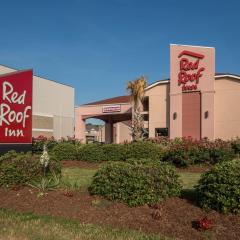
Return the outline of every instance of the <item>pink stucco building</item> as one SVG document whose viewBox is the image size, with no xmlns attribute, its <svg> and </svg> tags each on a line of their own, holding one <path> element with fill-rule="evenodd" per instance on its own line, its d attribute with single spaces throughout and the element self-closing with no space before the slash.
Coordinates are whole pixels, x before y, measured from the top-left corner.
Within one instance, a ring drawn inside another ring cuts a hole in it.
<svg viewBox="0 0 240 240">
<path fill-rule="evenodd" d="M 149 137 L 155 137 L 161 135 L 167 135 L 171 138 L 189 136 L 198 139 L 205 137 L 212 139 L 220 138 L 225 139 L 230 139 L 240 136 L 240 108 L 238 105 L 240 101 L 240 76 L 228 73 L 215 73 L 215 49 L 210 47 L 204 47 L 177 45 L 170 45 L 170 79 L 160 80 L 146 87 L 145 92 L 145 99 L 143 103 L 142 113 L 145 121 L 145 128 L 147 129 Z M 105 138 L 106 142 L 115 142 L 119 143 L 125 140 L 131 140 L 129 128 L 131 121 L 131 104 L 128 96 L 122 96 L 80 106 L 75 109 L 76 137 L 84 141 L 85 119 L 92 117 L 98 118 L 106 121 L 105 130 Z"/>
</svg>

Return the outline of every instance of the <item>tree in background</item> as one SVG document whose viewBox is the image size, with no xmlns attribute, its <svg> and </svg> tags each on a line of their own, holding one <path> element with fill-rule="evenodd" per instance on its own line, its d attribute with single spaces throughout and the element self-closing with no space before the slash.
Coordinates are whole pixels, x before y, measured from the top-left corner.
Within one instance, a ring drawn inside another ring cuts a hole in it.
<svg viewBox="0 0 240 240">
<path fill-rule="evenodd" d="M 145 93 L 145 88 L 147 84 L 146 78 L 142 75 L 141 77 L 133 81 L 129 81 L 127 85 L 127 90 L 130 95 L 132 104 L 133 105 L 132 114 L 132 125 L 130 128 L 132 137 L 134 141 L 136 141 L 142 139 L 145 132 L 144 129 L 144 122 L 143 118 L 141 114 L 141 108 Z"/>
</svg>

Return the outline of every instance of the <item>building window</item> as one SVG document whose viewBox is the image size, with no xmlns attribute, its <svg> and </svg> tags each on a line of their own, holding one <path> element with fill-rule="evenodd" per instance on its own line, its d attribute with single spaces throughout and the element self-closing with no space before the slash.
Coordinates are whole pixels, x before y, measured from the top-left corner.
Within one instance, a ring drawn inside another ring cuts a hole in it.
<svg viewBox="0 0 240 240">
<path fill-rule="evenodd" d="M 142 116 L 144 121 L 149 121 L 149 115 L 147 114 L 143 114 Z"/>
<path fill-rule="evenodd" d="M 168 128 L 155 128 L 155 137 L 166 136 L 168 136 Z"/>
<path fill-rule="evenodd" d="M 149 97 L 145 97 L 143 101 L 143 111 L 149 111 Z"/>
</svg>

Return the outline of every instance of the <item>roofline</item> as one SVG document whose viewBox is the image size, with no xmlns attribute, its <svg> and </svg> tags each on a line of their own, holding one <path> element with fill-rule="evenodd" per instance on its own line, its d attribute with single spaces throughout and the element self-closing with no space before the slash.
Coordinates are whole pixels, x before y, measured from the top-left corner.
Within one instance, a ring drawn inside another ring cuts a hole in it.
<svg viewBox="0 0 240 240">
<path fill-rule="evenodd" d="M 154 83 L 153 83 L 145 88 L 145 91 L 148 90 L 153 87 L 157 85 L 163 84 L 167 84 L 170 83 L 170 79 L 165 79 L 167 80 L 160 80 Z M 224 77 L 228 77 L 238 79 L 240 79 L 240 76 L 232 74 L 217 74 L 216 76 L 215 74 L 215 79 L 223 78 Z"/>
<path fill-rule="evenodd" d="M 44 77 L 37 75 L 33 74 L 33 76 L 41 78 L 45 80 L 53 82 L 59 84 L 69 87 L 75 89 L 73 86 L 66 84 L 58 82 L 55 80 L 48 79 Z M 8 66 L 3 64 L 0 64 L 0 66 L 6 67 L 13 70 L 18 71 L 16 72 L 23 71 L 28 71 L 26 70 L 21 70 L 14 68 Z M 33 72 L 33 69 L 29 69 L 27 70 L 32 70 Z M 6 74 L 8 74 L 7 72 Z M 3 75 L 5 75 L 4 73 Z"/>
<path fill-rule="evenodd" d="M 33 72 L 33 69 L 26 69 L 24 70 L 16 70 L 16 71 L 3 74 L 0 74 L 0 77 L 6 77 L 10 76 L 14 74 L 19 74 L 25 72 L 29 72 L 29 71 Z"/>
<path fill-rule="evenodd" d="M 215 79 L 219 78 L 228 77 L 238 79 L 240 79 L 240 76 L 232 74 L 221 74 L 219 75 L 215 75 Z"/>
<path fill-rule="evenodd" d="M 151 88 L 157 85 L 163 84 L 167 84 L 171 81 L 168 79 L 166 80 L 160 80 L 154 83 L 153 83 L 145 88 L 145 91 L 150 89 Z"/>
<path fill-rule="evenodd" d="M 124 103 L 108 103 L 100 104 L 102 103 L 98 104 L 91 104 L 87 105 L 89 104 L 84 104 L 77 106 L 75 106 L 75 108 L 84 107 L 95 107 L 101 105 L 102 106 L 117 105 L 130 105 L 130 102 L 126 102 Z"/>
<path fill-rule="evenodd" d="M 177 46 L 190 47 L 194 47 L 207 48 L 215 49 L 215 47 L 199 46 L 191 45 L 177 44 L 170 44 L 170 46 Z"/>
</svg>

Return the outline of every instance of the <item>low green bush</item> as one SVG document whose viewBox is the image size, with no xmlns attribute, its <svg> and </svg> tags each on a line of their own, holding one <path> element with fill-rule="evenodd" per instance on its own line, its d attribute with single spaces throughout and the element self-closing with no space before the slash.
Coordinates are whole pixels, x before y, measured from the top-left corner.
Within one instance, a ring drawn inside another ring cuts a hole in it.
<svg viewBox="0 0 240 240">
<path fill-rule="evenodd" d="M 140 159 L 134 158 L 128 158 L 130 159 L 126 159 L 126 163 L 128 163 L 134 165 L 143 165 L 150 164 L 154 165 L 159 164 L 163 164 L 159 161 L 153 160 L 149 158 L 138 158 Z"/>
<path fill-rule="evenodd" d="M 240 155 L 240 138 L 238 138 L 236 139 L 231 142 L 232 149 L 234 150 L 235 154 L 236 154 Z"/>
<path fill-rule="evenodd" d="M 211 171 L 207 172 L 202 175 L 198 185 L 196 186 L 197 200 L 200 206 L 207 209 L 214 209 L 220 212 L 227 213 L 231 212 L 234 213 L 240 213 L 240 160 L 233 160 L 231 161 L 224 162 L 217 164 Z"/>
<path fill-rule="evenodd" d="M 123 162 L 113 162 L 105 164 L 95 175 L 89 189 L 90 193 L 103 196 L 110 200 L 119 200 L 124 202 L 131 206 L 156 203 L 164 200 L 170 197 L 179 195 L 181 190 L 181 185 L 177 174 L 174 167 L 166 163 L 152 163 L 137 164 L 135 160 L 134 164 Z"/>
<path fill-rule="evenodd" d="M 145 158 L 155 160 L 161 160 L 163 152 L 161 147 L 157 144 L 153 143 L 149 141 L 136 141 L 138 142 L 134 142 L 125 145 L 126 149 L 126 159 L 133 158 L 139 159 L 141 158 Z"/>
<path fill-rule="evenodd" d="M 204 139 L 198 141 L 190 138 L 182 139 L 177 139 L 169 143 L 169 144 L 165 149 L 163 156 L 163 160 L 172 163 L 178 167 L 186 167 L 190 165 L 197 164 L 215 164 L 219 162 L 232 160 L 235 156 L 235 155 L 230 142 L 226 141 L 219 140 L 211 141 Z"/>
<path fill-rule="evenodd" d="M 44 151 L 43 150 L 44 145 L 46 145 L 47 148 L 50 153 L 53 149 L 58 143 L 58 141 L 57 141 L 53 138 L 48 139 L 43 137 L 38 137 L 40 138 L 33 138 L 32 145 L 32 150 L 33 154 L 40 154 Z"/>
<path fill-rule="evenodd" d="M 106 161 L 105 156 L 103 148 L 101 144 L 85 144 L 81 146 L 78 149 L 77 155 L 77 159 L 81 161 L 93 162 L 97 162 Z"/>
<path fill-rule="evenodd" d="M 104 155 L 104 160 L 109 161 L 124 161 L 126 157 L 126 146 L 121 144 L 105 144 L 101 146 L 103 147 L 102 148 L 105 156 Z"/>
<path fill-rule="evenodd" d="M 11 151 L 7 153 L 0 157 L 0 186 L 4 186 L 23 185 L 32 180 L 40 177 L 42 173 L 42 165 L 40 164 L 39 157 L 33 156 L 29 153 L 26 154 L 22 153 L 16 153 L 15 151 Z M 50 172 L 54 172 L 59 175 L 61 172 L 61 167 L 60 162 L 53 158 L 51 158 L 47 170 L 47 175 L 49 171 Z"/>
<path fill-rule="evenodd" d="M 51 153 L 57 158 L 55 159 L 62 160 L 76 160 L 77 158 L 77 146 L 69 142 L 60 142 L 62 143 L 58 143 L 53 149 Z"/>
</svg>

